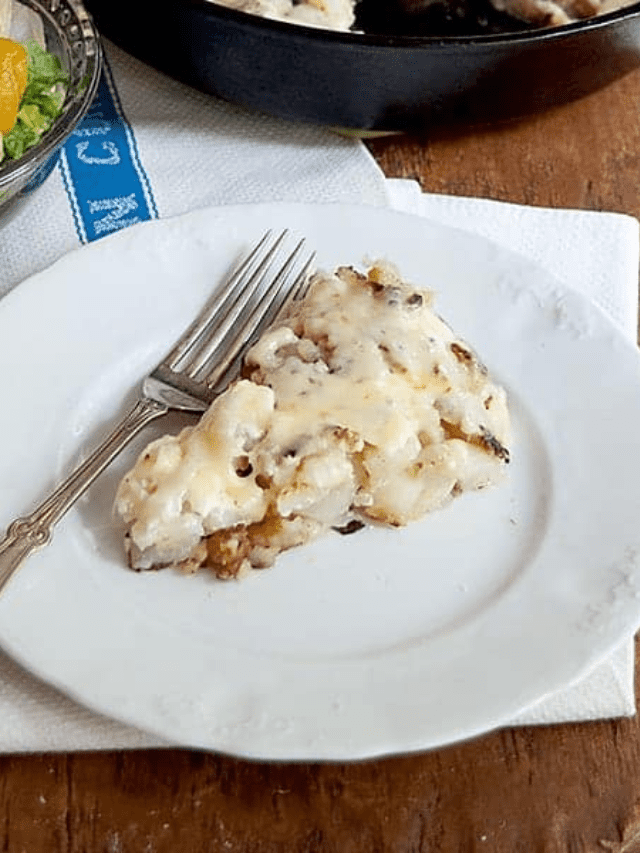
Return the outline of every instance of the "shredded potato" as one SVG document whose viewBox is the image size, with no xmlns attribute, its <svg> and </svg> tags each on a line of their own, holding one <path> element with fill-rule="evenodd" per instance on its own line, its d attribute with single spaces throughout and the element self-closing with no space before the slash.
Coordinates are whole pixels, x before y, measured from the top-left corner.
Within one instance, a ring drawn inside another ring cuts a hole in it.
<svg viewBox="0 0 640 853">
<path fill-rule="evenodd" d="M 126 525 L 126 544 L 132 568 L 143 569 L 178 563 L 190 571 L 206 565 L 220 577 L 233 577 L 247 569 L 270 566 L 281 551 L 300 545 L 333 528 L 348 532 L 368 524 L 403 526 L 437 509 L 462 492 L 483 488 L 500 480 L 509 458 L 510 425 L 505 391 L 493 381 L 473 351 L 432 311 L 432 293 L 405 284 L 388 264 L 376 264 L 364 275 L 344 266 L 331 275 L 317 273 L 305 301 L 293 304 L 288 315 L 253 346 L 245 359 L 244 376 L 216 400 L 197 426 L 151 443 L 119 485 L 115 509 Z"/>
</svg>

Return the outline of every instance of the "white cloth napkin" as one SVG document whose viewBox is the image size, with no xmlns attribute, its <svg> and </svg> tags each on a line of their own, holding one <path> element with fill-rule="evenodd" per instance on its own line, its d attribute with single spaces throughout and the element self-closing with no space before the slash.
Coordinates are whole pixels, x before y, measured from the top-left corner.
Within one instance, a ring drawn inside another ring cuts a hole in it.
<svg viewBox="0 0 640 853">
<path fill-rule="evenodd" d="M 208 205 L 268 201 L 343 202 L 389 206 L 477 232 L 529 256 L 599 303 L 627 334 L 635 339 L 637 313 L 638 223 L 630 217 L 614 214 L 538 209 L 477 199 L 424 195 L 414 181 L 386 180 L 363 144 L 320 129 L 292 124 L 247 112 L 205 96 L 163 76 L 107 44 L 115 100 L 138 175 L 152 200 L 152 215 L 166 217 Z M 149 735 L 90 712 L 36 679 L 0 652 L 0 752 L 64 751 L 154 747 L 168 745 Z M 26 207 L 0 233 L 0 296 L 88 238 L 78 224 L 78 208 L 63 161 Z M 633 642 L 631 638 L 586 677 L 538 703 L 513 723 L 546 723 L 633 715 L 635 711 L 633 677 Z M 96 113 L 90 134 L 77 135 L 74 144 L 102 139 L 104 115 Z"/>
</svg>

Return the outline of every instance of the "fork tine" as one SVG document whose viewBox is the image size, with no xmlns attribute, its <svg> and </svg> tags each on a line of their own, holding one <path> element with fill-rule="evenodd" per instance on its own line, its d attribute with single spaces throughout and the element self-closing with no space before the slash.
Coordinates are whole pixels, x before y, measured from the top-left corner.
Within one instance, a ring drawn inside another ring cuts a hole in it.
<svg viewBox="0 0 640 853">
<path fill-rule="evenodd" d="M 207 362 L 203 364 L 202 370 L 206 375 L 203 381 L 211 388 L 226 384 L 237 373 L 243 357 L 247 350 L 290 302 L 301 297 L 301 293 L 306 289 L 310 270 L 315 260 L 315 253 L 311 253 L 304 262 L 302 267 L 293 280 L 287 278 L 295 262 L 299 257 L 306 244 L 303 238 L 297 245 L 272 280 L 259 302 L 244 319 L 240 327 L 235 330 L 232 341 L 224 340 L 224 354 L 220 357 L 217 352 L 212 353 Z"/>
<path fill-rule="evenodd" d="M 230 342 L 231 349 L 244 341 L 253 342 L 266 327 L 280 312 L 289 300 L 301 279 L 305 279 L 308 271 L 315 256 L 313 255 L 306 261 L 300 273 L 293 282 L 287 282 L 287 276 L 305 245 L 305 240 L 301 239 L 281 267 L 274 273 L 271 281 L 259 301 L 244 318 L 241 325 L 232 328 L 234 340 Z"/>
<path fill-rule="evenodd" d="M 265 233 L 254 249 L 242 262 L 227 280 L 224 285 L 215 292 L 185 332 L 166 356 L 163 362 L 170 370 L 182 369 L 188 371 L 188 364 L 184 365 L 193 350 L 222 315 L 227 313 L 241 298 L 246 302 L 251 296 L 250 285 L 263 269 L 269 258 L 277 249 L 287 233 L 286 228 L 280 234 L 260 262 L 260 256 L 271 237 L 273 232 L 269 230 Z M 259 262 L 251 277 L 245 281 L 255 262 Z"/>
<path fill-rule="evenodd" d="M 187 400 L 192 411 L 201 410 L 196 400 L 206 406 L 239 372 L 242 360 L 248 348 L 293 298 L 299 298 L 305 291 L 315 253 L 309 252 L 304 256 L 306 241 L 301 239 L 283 260 L 283 242 L 290 232 L 286 229 L 272 240 L 272 231 L 267 232 L 250 255 L 207 303 L 199 315 L 165 358 L 158 364 L 145 381 L 149 393 L 165 394 L 168 388 L 175 405 L 176 394 Z"/>
<path fill-rule="evenodd" d="M 316 253 L 312 252 L 293 285 L 292 291 L 287 298 L 286 302 L 300 300 L 306 297 L 311 285 L 311 278 L 309 274 L 312 266 L 316 259 Z"/>
<path fill-rule="evenodd" d="M 210 334 L 211 328 L 205 329 L 198 340 L 194 342 L 193 351 L 188 364 L 182 369 L 192 378 L 201 377 L 211 369 L 213 361 L 220 362 L 230 350 L 242 344 L 255 322 L 253 317 L 259 316 L 267 310 L 280 282 L 284 280 L 284 276 L 302 242 L 279 271 L 271 272 L 270 263 L 276 260 L 276 252 L 288 231 L 284 231 L 249 279 L 245 282 L 243 291 L 235 301 L 230 305 L 225 316 L 218 318 L 216 334 Z"/>
</svg>

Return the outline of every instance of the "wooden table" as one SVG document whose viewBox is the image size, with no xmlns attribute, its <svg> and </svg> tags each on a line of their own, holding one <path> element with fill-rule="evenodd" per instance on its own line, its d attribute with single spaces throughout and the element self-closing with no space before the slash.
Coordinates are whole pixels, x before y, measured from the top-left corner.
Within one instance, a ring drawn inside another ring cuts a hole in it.
<svg viewBox="0 0 640 853">
<path fill-rule="evenodd" d="M 640 853 L 640 723 L 634 719 L 593 723 L 510 729 L 431 753 L 351 764 L 263 764 L 181 750 L 0 757 L 0 850 L 12 853 L 278 853 L 545 853 Z M 368 144 L 388 176 L 417 178 L 425 191 L 482 196 L 531 204 L 620 211 L 640 217 L 640 70 L 583 101 L 518 124 L 464 133 L 385 138 Z"/>
</svg>

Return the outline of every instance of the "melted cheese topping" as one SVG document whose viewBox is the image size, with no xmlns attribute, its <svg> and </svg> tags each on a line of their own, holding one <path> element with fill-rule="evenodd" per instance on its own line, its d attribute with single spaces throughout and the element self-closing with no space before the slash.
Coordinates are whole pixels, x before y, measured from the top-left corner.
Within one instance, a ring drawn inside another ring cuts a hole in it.
<svg viewBox="0 0 640 853">
<path fill-rule="evenodd" d="M 131 565 L 139 569 L 179 562 L 191 567 L 210 565 L 219 576 L 235 576 L 242 568 L 270 565 L 279 552 L 309 540 L 329 528 L 364 522 L 404 525 L 443 505 L 457 493 L 486 486 L 499 479 L 508 460 L 509 420 L 504 390 L 492 382 L 471 349 L 431 310 L 431 293 L 404 284 L 389 265 L 376 265 L 364 276 L 347 267 L 333 275 L 317 274 L 306 300 L 293 306 L 281 324 L 266 333 L 247 355 L 244 376 L 215 401 L 198 426 L 151 443 L 119 487 L 115 507 L 128 526 L 127 539 Z"/>
</svg>

